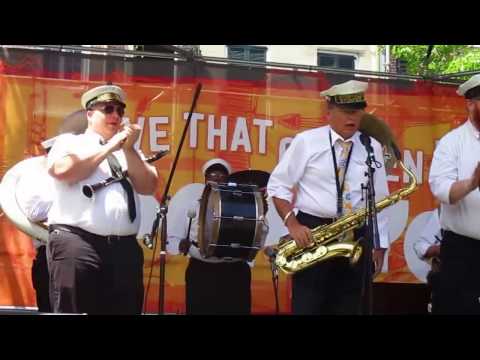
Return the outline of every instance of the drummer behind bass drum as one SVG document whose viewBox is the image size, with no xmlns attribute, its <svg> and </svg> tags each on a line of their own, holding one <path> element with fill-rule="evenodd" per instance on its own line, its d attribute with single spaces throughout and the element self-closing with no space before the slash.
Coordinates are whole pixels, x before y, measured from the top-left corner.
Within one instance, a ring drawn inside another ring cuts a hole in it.
<svg viewBox="0 0 480 360">
<path fill-rule="evenodd" d="M 185 206 L 175 218 L 184 221 L 183 226 L 174 225 L 170 222 L 168 238 L 170 251 L 178 244 L 178 251 L 190 257 L 185 277 L 186 314 L 209 314 L 238 315 L 251 313 L 251 265 L 247 260 L 253 256 L 247 256 L 243 258 L 233 257 L 217 257 L 218 253 L 212 256 L 201 252 L 197 241 L 200 225 L 206 224 L 199 224 L 201 203 L 198 196 Z M 225 160 L 217 158 L 208 161 L 203 165 L 202 170 L 208 188 L 220 183 L 226 183 L 232 167 Z M 266 234 L 259 234 L 264 239 Z M 206 242 L 211 239 L 202 239 Z"/>
</svg>

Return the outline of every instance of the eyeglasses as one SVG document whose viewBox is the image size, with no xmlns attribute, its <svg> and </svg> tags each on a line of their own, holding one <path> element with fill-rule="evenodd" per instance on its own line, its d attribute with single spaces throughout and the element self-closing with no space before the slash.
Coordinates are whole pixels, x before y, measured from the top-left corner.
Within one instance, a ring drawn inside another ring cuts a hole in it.
<svg viewBox="0 0 480 360">
<path fill-rule="evenodd" d="M 105 114 L 110 114 L 116 111 L 119 116 L 122 118 L 125 112 L 125 105 L 121 104 L 114 104 L 108 103 L 106 104 L 96 104 L 92 107 L 100 111 Z"/>
</svg>

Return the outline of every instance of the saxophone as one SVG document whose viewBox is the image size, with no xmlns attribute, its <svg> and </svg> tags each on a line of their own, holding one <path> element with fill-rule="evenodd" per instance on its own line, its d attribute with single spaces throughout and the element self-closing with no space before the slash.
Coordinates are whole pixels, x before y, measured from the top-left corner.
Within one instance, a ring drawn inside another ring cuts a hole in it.
<svg viewBox="0 0 480 360">
<path fill-rule="evenodd" d="M 279 243 L 274 249 L 276 253 L 275 261 L 275 265 L 287 274 L 295 273 L 322 261 L 337 257 L 346 257 L 352 265 L 357 263 L 362 253 L 362 248 L 359 240 L 355 242 L 352 231 L 363 226 L 367 215 L 366 209 L 362 208 L 340 218 L 331 224 L 319 226 L 311 230 L 314 242 L 306 248 L 299 248 L 293 239 L 288 235 L 280 239 Z M 402 161 L 398 160 L 399 165 L 408 175 L 410 180 L 407 186 L 396 191 L 375 204 L 376 211 L 379 212 L 405 198 L 417 189 L 417 179 L 411 170 L 406 168 Z"/>
</svg>

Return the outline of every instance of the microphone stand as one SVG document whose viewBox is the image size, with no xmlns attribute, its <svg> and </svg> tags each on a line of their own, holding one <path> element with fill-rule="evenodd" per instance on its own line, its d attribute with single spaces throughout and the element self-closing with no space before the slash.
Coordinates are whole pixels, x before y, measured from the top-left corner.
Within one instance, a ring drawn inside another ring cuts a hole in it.
<svg viewBox="0 0 480 360">
<path fill-rule="evenodd" d="M 165 283 L 166 251 L 167 239 L 167 224 L 168 202 L 169 198 L 168 194 L 169 190 L 180 154 L 195 107 L 202 87 L 202 83 L 198 83 L 194 93 L 193 99 L 189 114 L 183 131 L 178 150 L 175 157 L 164 192 L 159 205 L 156 210 L 156 217 L 152 227 L 151 240 L 155 243 L 154 254 L 157 244 L 155 240 L 158 232 L 160 233 L 160 255 L 159 264 L 160 268 L 159 289 L 159 315 L 164 315 Z M 158 231 L 159 223 L 160 225 L 160 231 Z M 153 265 L 153 259 L 152 261 L 152 267 Z"/>
<path fill-rule="evenodd" d="M 274 262 L 275 259 L 270 259 L 271 264 L 272 278 L 273 287 L 275 299 L 275 314 L 279 316 L 279 308 L 278 289 L 278 270 Z"/>
<path fill-rule="evenodd" d="M 373 270 L 372 249 L 380 249 L 377 217 L 377 213 L 375 205 L 375 196 L 374 179 L 373 179 L 375 170 L 374 165 L 378 167 L 378 162 L 376 162 L 374 158 L 373 149 L 369 143 L 364 144 L 367 151 L 367 160 L 366 158 L 367 171 L 364 176 L 367 176 L 367 184 L 366 186 L 362 184 L 362 190 L 365 190 L 366 194 L 366 231 L 364 245 L 364 250 L 365 257 L 363 267 L 363 280 L 361 296 L 362 300 L 362 313 L 364 314 L 371 315 L 373 307 L 372 285 L 373 281 Z"/>
<path fill-rule="evenodd" d="M 271 270 L 272 276 L 272 281 L 275 300 L 275 314 L 278 315 L 279 313 L 278 287 L 278 269 L 275 263 L 276 256 L 276 252 L 272 249 L 268 247 L 264 250 L 265 255 L 267 256 L 270 263 Z"/>
</svg>

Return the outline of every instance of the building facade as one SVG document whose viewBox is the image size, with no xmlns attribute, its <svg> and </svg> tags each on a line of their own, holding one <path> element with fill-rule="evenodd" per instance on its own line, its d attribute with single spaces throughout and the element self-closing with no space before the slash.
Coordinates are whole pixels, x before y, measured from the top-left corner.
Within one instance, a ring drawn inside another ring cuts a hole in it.
<svg viewBox="0 0 480 360">
<path fill-rule="evenodd" d="M 199 45 L 202 56 L 232 58 L 244 60 L 284 63 L 350 69 L 376 71 L 385 71 L 385 61 L 383 53 L 380 54 L 378 45 Z"/>
</svg>

